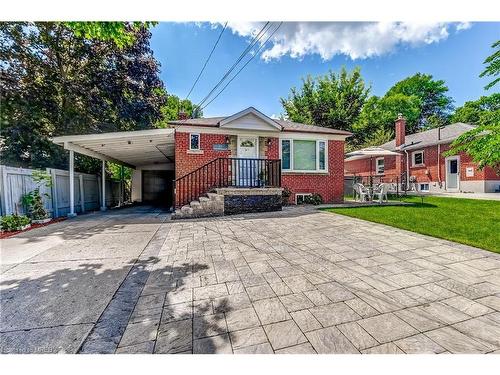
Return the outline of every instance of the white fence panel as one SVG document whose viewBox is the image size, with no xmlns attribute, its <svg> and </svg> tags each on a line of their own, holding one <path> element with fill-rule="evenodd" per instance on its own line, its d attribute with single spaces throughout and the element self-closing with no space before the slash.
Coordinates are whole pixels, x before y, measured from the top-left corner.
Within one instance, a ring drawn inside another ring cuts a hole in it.
<svg viewBox="0 0 500 375">
<path fill-rule="evenodd" d="M 33 181 L 31 177 L 34 170 L 0 165 L 0 211 L 1 215 L 6 215 L 14 213 L 24 214 L 25 213 L 21 203 L 22 196 L 35 189 L 37 185 Z M 69 171 L 56 169 L 47 168 L 46 170 L 52 177 L 52 188 L 48 188 L 43 185 L 40 189 L 45 207 L 52 217 L 60 217 L 65 216 L 70 212 L 69 181 Z M 74 172 L 74 185 L 75 213 L 81 213 L 87 211 L 91 211 L 98 210 L 101 205 L 101 178 L 95 175 Z M 110 208 L 119 204 L 120 196 L 120 182 L 106 178 L 106 205 Z"/>
<path fill-rule="evenodd" d="M 24 208 L 21 202 L 22 196 L 34 190 L 37 186 L 37 184 L 33 182 L 32 176 L 33 170 L 29 169 L 11 167 L 0 165 L 1 177 L 1 192 L 0 196 L 1 204 L 1 214 L 5 215 L 14 213 L 25 214 Z M 40 190 L 44 204 L 44 205 L 48 212 L 52 213 L 53 209 L 52 196 L 51 188 L 41 185 Z"/>
</svg>

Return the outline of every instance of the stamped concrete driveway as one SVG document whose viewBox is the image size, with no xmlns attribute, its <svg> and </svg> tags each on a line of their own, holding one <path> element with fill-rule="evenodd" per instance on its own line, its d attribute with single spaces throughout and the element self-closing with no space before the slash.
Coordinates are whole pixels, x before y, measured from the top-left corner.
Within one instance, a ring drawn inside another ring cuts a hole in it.
<svg viewBox="0 0 500 375">
<path fill-rule="evenodd" d="M 489 353 L 500 350 L 500 256 L 489 252 L 381 225 L 307 208 L 287 208 L 284 212 L 187 221 L 170 221 L 164 213 L 143 209 L 129 209 L 102 214 L 84 216 L 4 241 L 2 245 L 1 306 L 0 342 L 2 352 L 167 353 Z"/>
</svg>

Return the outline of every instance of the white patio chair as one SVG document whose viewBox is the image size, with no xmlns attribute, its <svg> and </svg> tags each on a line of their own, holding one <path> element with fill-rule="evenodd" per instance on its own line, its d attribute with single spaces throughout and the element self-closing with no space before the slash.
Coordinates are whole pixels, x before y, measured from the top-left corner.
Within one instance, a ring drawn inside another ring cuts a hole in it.
<svg viewBox="0 0 500 375">
<path fill-rule="evenodd" d="M 373 191 L 373 197 L 375 200 L 375 196 L 378 196 L 379 203 L 383 203 L 384 199 L 387 203 L 388 199 L 387 195 L 389 188 L 388 184 L 382 183 Z"/>
<path fill-rule="evenodd" d="M 353 188 L 355 192 L 355 201 L 359 201 L 362 202 L 370 200 L 370 195 L 367 189 L 361 183 L 357 183 L 353 185 Z"/>
</svg>

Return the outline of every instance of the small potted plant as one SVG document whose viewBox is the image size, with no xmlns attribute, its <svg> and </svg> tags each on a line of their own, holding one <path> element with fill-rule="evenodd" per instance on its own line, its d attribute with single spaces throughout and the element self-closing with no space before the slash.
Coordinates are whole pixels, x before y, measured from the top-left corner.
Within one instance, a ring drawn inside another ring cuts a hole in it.
<svg viewBox="0 0 500 375">
<path fill-rule="evenodd" d="M 1 229 L 4 231 L 22 231 L 28 229 L 31 225 L 30 220 L 27 216 L 23 215 L 11 214 L 13 215 L 8 215 L 1 217 Z"/>
</svg>

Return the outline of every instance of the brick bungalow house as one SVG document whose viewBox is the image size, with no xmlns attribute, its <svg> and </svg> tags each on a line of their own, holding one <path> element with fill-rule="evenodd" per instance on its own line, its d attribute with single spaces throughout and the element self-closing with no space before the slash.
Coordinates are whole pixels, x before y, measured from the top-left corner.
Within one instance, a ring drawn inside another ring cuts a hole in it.
<svg viewBox="0 0 500 375">
<path fill-rule="evenodd" d="M 289 193 L 289 203 L 300 203 L 307 195 L 319 194 L 324 202 L 343 202 L 344 156 L 344 143 L 350 132 L 273 119 L 251 107 L 235 114 L 224 117 L 185 119 L 170 122 L 169 128 L 94 134 L 85 134 L 56 137 L 51 140 L 69 151 L 69 169 L 68 204 L 70 211 L 68 215 L 73 216 L 80 212 L 81 195 L 78 188 L 81 183 L 74 176 L 74 153 L 92 157 L 102 161 L 99 201 L 103 211 L 109 203 L 109 184 L 106 179 L 106 162 L 113 162 L 133 169 L 132 174 L 131 201 L 151 203 L 176 208 L 176 215 L 187 217 L 207 214 L 230 213 L 246 207 L 258 211 L 281 209 L 283 188 Z"/>
<path fill-rule="evenodd" d="M 394 182 L 396 178 L 402 176 L 408 181 L 416 182 L 418 190 L 433 192 L 472 192 L 483 193 L 500 191 L 500 176 L 491 168 L 487 167 L 480 171 L 472 161 L 469 155 L 462 153 L 452 156 L 446 157 L 442 154 L 449 149 L 452 142 L 460 135 L 474 128 L 473 124 L 455 123 L 446 126 L 408 135 L 405 134 L 405 119 L 401 116 L 395 121 L 395 139 L 377 147 L 401 153 L 397 156 L 346 158 L 345 163 L 345 175 L 370 176 L 377 176 L 388 182 Z"/>
<path fill-rule="evenodd" d="M 196 199 L 212 186 L 220 185 L 221 174 L 231 174 L 229 185 L 240 188 L 252 188 L 253 195 L 258 187 L 281 187 L 290 190 L 290 203 L 300 202 L 305 195 L 320 194 L 324 202 L 343 202 L 344 152 L 345 139 L 351 135 L 349 132 L 270 118 L 252 107 L 250 107 L 231 116 L 193 119 L 185 119 L 169 122 L 175 128 L 175 167 L 177 206 L 188 204 L 192 198 Z M 193 188 L 200 181 L 204 184 L 200 190 L 184 198 L 185 191 Z M 265 170 L 266 174 L 263 183 L 259 182 Z M 222 181 L 227 181 L 227 176 L 222 176 Z"/>
</svg>

